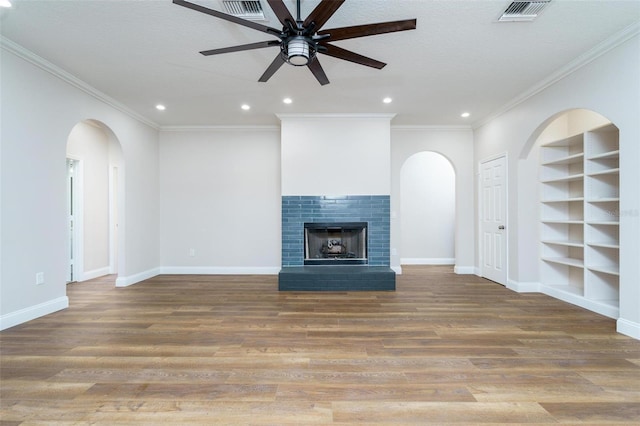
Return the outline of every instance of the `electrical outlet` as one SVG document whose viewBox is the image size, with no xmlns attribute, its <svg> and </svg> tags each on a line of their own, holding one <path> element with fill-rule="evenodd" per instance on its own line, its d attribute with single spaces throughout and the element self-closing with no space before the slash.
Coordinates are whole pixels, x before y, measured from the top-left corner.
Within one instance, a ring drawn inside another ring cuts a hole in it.
<svg viewBox="0 0 640 426">
<path fill-rule="evenodd" d="M 391 254 L 395 256 L 396 254 L 397 256 L 397 250 L 396 248 L 392 248 L 391 250 Z"/>
<path fill-rule="evenodd" d="M 190 257 L 194 257 L 196 253 L 195 249 L 194 248 L 190 248 L 192 249 L 189 249 L 189 255 Z"/>
<path fill-rule="evenodd" d="M 40 273 L 36 273 L 36 285 L 40 285 L 44 284 L 44 273 L 42 272 L 38 272 Z"/>
</svg>

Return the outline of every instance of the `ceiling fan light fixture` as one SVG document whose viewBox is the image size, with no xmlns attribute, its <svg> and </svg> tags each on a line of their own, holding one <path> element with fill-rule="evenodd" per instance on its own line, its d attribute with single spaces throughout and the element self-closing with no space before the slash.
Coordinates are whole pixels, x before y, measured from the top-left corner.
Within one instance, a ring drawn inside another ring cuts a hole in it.
<svg viewBox="0 0 640 426">
<path fill-rule="evenodd" d="M 301 36 L 297 36 L 290 39 L 287 44 L 287 62 L 292 65 L 297 66 L 303 66 L 307 65 L 310 61 L 310 53 L 309 44 L 305 38 Z"/>
</svg>

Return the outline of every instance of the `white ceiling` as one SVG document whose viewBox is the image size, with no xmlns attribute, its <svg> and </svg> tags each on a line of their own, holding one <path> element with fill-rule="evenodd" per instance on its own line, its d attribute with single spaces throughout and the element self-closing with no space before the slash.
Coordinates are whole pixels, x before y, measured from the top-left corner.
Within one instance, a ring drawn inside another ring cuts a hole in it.
<svg viewBox="0 0 640 426">
<path fill-rule="evenodd" d="M 170 0 L 45 0 L 13 0 L 13 8 L 0 10 L 0 23 L 2 36 L 52 63 L 160 126 L 270 125 L 279 123 L 275 113 L 397 113 L 393 125 L 468 125 L 479 122 L 599 44 L 640 21 L 640 0 L 608 1 L 554 0 L 534 23 L 497 23 L 497 19 L 509 0 L 348 0 L 330 19 L 323 29 L 417 17 L 417 30 L 340 41 L 335 44 L 389 64 L 380 71 L 320 54 L 319 58 L 331 83 L 321 87 L 307 68 L 285 65 L 266 83 L 256 82 L 278 52 L 277 47 L 205 57 L 198 51 L 265 40 L 276 39 L 268 35 L 172 4 Z M 303 18 L 318 4 L 318 0 L 301 0 Z M 192 0 L 207 7 L 222 10 L 220 0 Z M 264 0 L 268 26 L 281 27 Z M 294 16 L 295 0 L 284 0 Z M 154 108 L 158 102 L 168 107 L 162 113 Z M 251 111 L 241 111 L 240 104 L 251 104 Z M 291 105 L 282 104 L 284 96 L 294 99 Z M 473 114 L 466 120 L 459 115 L 466 110 Z M 382 104 L 383 97 L 393 97 L 391 104 Z"/>
</svg>

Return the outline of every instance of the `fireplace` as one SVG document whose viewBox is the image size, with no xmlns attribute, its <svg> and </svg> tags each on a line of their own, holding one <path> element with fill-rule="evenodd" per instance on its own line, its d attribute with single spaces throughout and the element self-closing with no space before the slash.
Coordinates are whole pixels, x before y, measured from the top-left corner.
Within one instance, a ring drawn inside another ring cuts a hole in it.
<svg viewBox="0 0 640 426">
<path fill-rule="evenodd" d="M 278 284 L 279 291 L 395 291 L 395 273 L 390 267 L 390 197 L 386 195 L 334 195 L 282 196 L 282 268 L 279 273 Z"/>
<path fill-rule="evenodd" d="M 367 222 L 319 223 L 311 223 L 304 223 L 304 265 L 364 265 L 368 263 L 367 254 Z"/>
</svg>

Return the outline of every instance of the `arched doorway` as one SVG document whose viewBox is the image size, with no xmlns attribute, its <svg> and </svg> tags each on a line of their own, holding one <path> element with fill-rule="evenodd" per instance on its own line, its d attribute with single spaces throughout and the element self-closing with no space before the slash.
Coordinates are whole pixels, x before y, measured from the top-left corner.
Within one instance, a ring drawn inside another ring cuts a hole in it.
<svg viewBox="0 0 640 426">
<path fill-rule="evenodd" d="M 69 134 L 66 150 L 67 162 L 67 195 L 69 236 L 68 241 L 69 264 L 67 281 L 83 281 L 109 274 L 117 274 L 121 268 L 123 255 L 123 239 L 119 219 L 123 217 L 124 173 L 124 165 L 121 145 L 109 127 L 96 120 L 85 120 L 76 124 Z"/>
<path fill-rule="evenodd" d="M 449 160 L 444 156 L 435 152 L 425 151 L 414 154 L 405 161 L 400 172 L 400 190 L 401 264 L 455 264 L 455 171 Z"/>
</svg>

